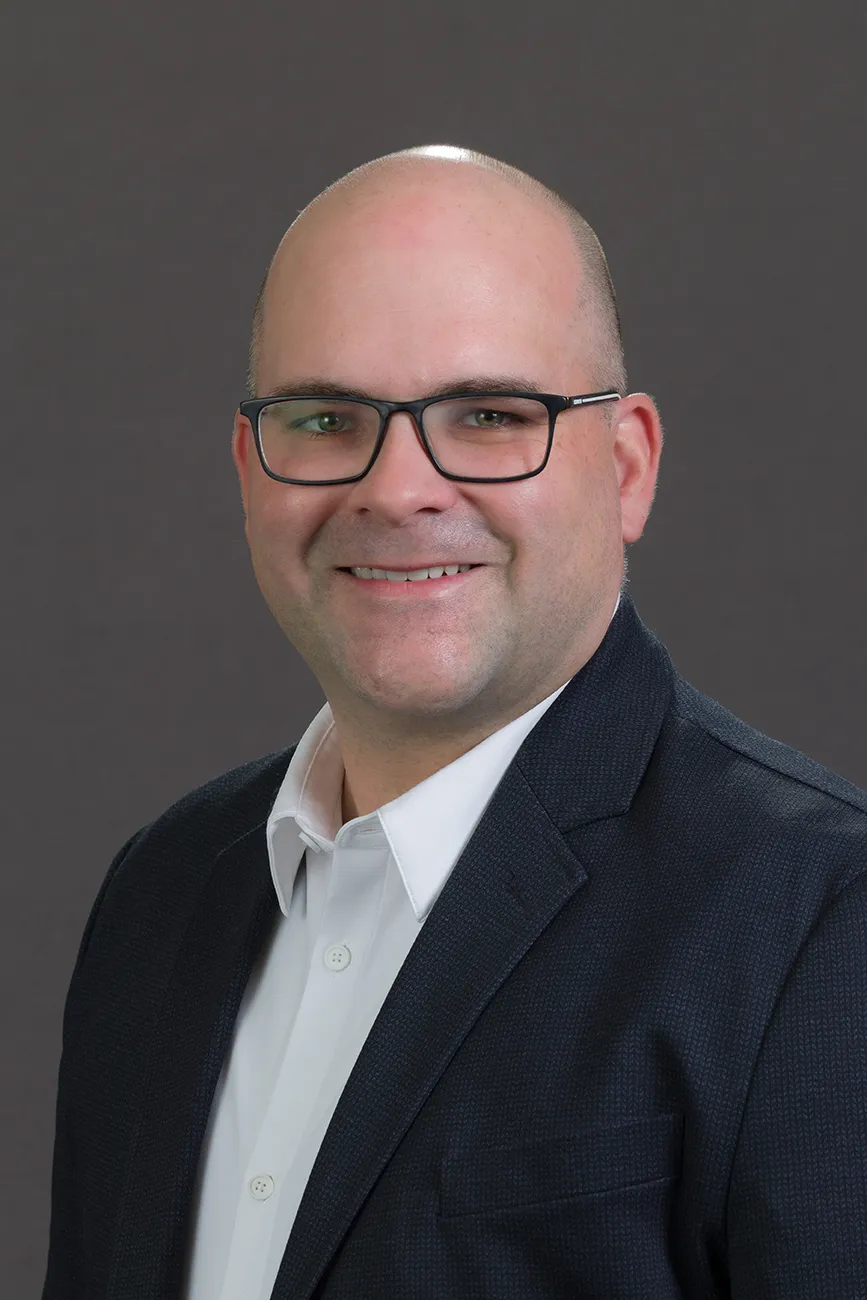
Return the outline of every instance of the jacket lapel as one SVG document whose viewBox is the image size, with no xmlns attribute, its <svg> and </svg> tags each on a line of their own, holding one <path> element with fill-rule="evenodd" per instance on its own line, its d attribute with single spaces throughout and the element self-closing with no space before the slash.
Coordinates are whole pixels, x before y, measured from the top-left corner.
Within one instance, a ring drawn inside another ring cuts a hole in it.
<svg viewBox="0 0 867 1300">
<path fill-rule="evenodd" d="M 216 858 L 194 906 L 144 1068 L 141 1109 L 117 1217 L 118 1233 L 107 1295 L 122 1300 L 166 1300 L 180 1296 L 191 1205 L 200 1153 L 211 1103 L 247 979 L 279 911 L 269 871 L 264 824 L 260 823 Z"/>
<path fill-rule="evenodd" d="M 625 596 L 601 646 L 530 733 L 503 778 L 400 971 L 359 1056 L 336 1109 L 308 1181 L 273 1290 L 273 1300 L 309 1300 L 369 1192 L 450 1061 L 489 1001 L 546 926 L 588 878 L 563 834 L 587 822 L 624 812 L 631 804 L 657 738 L 671 692 L 672 670 L 665 650 L 642 625 L 629 598 Z"/>
</svg>

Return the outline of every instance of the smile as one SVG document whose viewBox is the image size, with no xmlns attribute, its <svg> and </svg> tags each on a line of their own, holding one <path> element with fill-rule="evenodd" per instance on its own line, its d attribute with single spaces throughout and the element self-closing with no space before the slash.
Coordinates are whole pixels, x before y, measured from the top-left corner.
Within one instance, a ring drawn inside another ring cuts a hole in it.
<svg viewBox="0 0 867 1300">
<path fill-rule="evenodd" d="M 469 565 L 431 566 L 427 568 L 408 571 L 375 569 L 359 566 L 337 570 L 342 584 L 346 583 L 359 599 L 403 604 L 407 602 L 448 600 L 452 592 L 457 593 L 477 581 L 476 575 L 485 572 L 485 564 Z"/>
<path fill-rule="evenodd" d="M 429 579 L 439 579 L 444 576 L 452 576 L 478 566 L 466 565 L 435 566 L 408 571 L 383 569 L 363 567 L 353 567 L 349 571 L 354 577 L 366 580 L 387 580 L 393 582 L 418 581 Z"/>
</svg>

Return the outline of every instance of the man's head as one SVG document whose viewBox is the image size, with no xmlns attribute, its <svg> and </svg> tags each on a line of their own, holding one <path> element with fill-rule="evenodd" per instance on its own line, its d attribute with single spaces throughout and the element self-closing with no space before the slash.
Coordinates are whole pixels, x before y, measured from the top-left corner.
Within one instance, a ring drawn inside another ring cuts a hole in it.
<svg viewBox="0 0 867 1300">
<path fill-rule="evenodd" d="M 448 480 L 429 462 L 409 414 L 393 415 L 380 455 L 367 475 L 355 483 L 326 486 L 283 485 L 266 476 L 259 465 L 249 423 L 238 415 L 233 440 L 254 567 L 261 589 L 280 626 L 315 672 L 337 716 L 394 730 L 451 734 L 523 713 L 581 667 L 603 637 L 623 574 L 623 543 L 639 538 L 652 500 L 662 435 L 651 399 L 635 394 L 612 404 L 565 411 L 558 418 L 550 460 L 540 475 L 516 482 L 472 484 Z M 279 245 L 260 298 L 251 351 L 251 374 L 257 395 L 303 390 L 308 379 L 392 400 L 420 398 L 448 384 L 455 392 L 487 375 L 563 396 L 626 387 L 616 308 L 602 250 L 582 218 L 538 182 L 501 163 L 462 151 L 435 147 L 379 158 L 333 184 L 301 213 Z M 357 565 L 412 570 L 439 560 L 481 565 L 428 591 L 380 593 L 344 570 Z"/>
<path fill-rule="evenodd" d="M 611 388 L 623 393 L 627 391 L 627 378 L 616 295 L 603 249 L 592 228 L 569 202 L 534 178 L 507 163 L 475 151 L 446 146 L 427 146 L 409 149 L 363 164 L 329 186 L 302 211 L 299 218 L 315 212 L 316 206 L 335 190 L 347 195 L 351 188 L 383 174 L 384 166 L 391 163 L 390 170 L 396 171 L 402 161 L 439 160 L 463 163 L 504 178 L 518 191 L 561 214 L 571 233 L 576 257 L 581 268 L 575 301 L 575 328 L 587 331 L 587 349 L 596 361 L 595 383 L 599 390 Z M 248 388 L 251 398 L 259 394 L 258 371 L 263 331 L 265 294 L 270 276 L 270 267 L 260 288 L 254 310 L 248 361 Z"/>
</svg>

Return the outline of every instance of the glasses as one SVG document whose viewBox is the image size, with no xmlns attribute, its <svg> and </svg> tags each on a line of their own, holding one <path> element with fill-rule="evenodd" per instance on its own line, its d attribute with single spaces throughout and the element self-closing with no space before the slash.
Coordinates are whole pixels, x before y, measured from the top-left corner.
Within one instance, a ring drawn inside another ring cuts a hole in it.
<svg viewBox="0 0 867 1300">
<path fill-rule="evenodd" d="M 440 474 L 455 481 L 484 483 L 518 481 L 542 472 L 550 455 L 557 416 L 565 410 L 616 400 L 621 396 L 615 389 L 572 397 L 528 392 L 460 393 L 406 402 L 399 402 L 330 395 L 298 395 L 241 401 L 239 411 L 253 427 L 258 454 L 265 473 L 277 481 L 301 485 L 333 485 L 357 481 L 367 474 L 382 447 L 390 417 L 397 412 L 410 413 L 429 458 Z"/>
</svg>

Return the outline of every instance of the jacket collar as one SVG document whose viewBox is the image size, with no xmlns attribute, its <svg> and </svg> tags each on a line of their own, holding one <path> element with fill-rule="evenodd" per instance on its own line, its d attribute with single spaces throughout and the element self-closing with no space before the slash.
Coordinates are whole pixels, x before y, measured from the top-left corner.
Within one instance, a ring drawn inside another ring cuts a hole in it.
<svg viewBox="0 0 867 1300">
<path fill-rule="evenodd" d="M 564 833 L 592 821 L 624 813 L 629 809 L 645 771 L 672 694 L 674 671 L 665 647 L 642 623 L 629 596 L 624 595 L 597 652 L 566 686 L 517 753 L 515 762 L 560 831 Z"/>
</svg>

